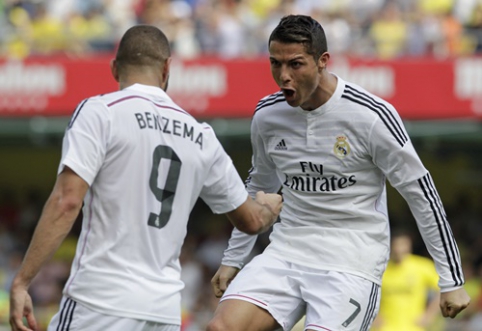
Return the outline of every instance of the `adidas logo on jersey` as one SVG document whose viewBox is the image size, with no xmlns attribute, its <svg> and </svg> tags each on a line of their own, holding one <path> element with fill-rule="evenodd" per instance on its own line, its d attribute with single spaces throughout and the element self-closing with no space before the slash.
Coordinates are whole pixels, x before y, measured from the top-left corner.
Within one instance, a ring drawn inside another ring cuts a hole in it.
<svg viewBox="0 0 482 331">
<path fill-rule="evenodd" d="M 283 138 L 275 147 L 275 150 L 287 150 L 287 147 L 285 142 Z"/>
</svg>

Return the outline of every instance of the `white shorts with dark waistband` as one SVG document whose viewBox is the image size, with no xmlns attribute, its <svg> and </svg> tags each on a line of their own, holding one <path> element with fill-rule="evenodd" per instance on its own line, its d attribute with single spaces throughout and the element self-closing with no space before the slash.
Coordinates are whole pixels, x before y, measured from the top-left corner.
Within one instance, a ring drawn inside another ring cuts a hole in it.
<svg viewBox="0 0 482 331">
<path fill-rule="evenodd" d="M 236 299 L 246 301 L 267 310 L 282 327 L 286 331 L 291 330 L 301 317 L 306 314 L 305 330 L 328 331 L 368 331 L 379 309 L 379 285 L 356 275 L 334 271 L 314 269 L 284 261 L 265 253 L 256 257 L 242 269 L 228 287 L 221 300 Z"/>
<path fill-rule="evenodd" d="M 55 314 L 50 323 L 47 331 L 117 331 L 121 330 L 138 331 L 180 331 L 180 325 L 165 324 L 129 318 L 124 318 L 100 313 L 92 310 L 75 301 L 68 297 L 63 296 L 59 311 Z"/>
</svg>

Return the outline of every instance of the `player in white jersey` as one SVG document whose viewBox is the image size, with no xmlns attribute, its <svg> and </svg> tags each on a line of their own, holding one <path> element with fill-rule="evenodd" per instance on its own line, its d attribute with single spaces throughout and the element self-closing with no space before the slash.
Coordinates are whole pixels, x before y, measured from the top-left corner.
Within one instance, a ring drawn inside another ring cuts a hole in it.
<svg viewBox="0 0 482 331">
<path fill-rule="evenodd" d="M 127 330 L 132 331 L 149 330 L 180 331 L 181 317 L 180 292 L 183 286 L 180 276 L 179 256 L 190 212 L 200 196 L 215 213 L 225 213 L 234 225 L 241 230 L 252 234 L 267 230 L 276 219 L 281 208 L 281 195 L 259 192 L 254 200 L 248 196 L 243 182 L 210 126 L 197 121 L 172 101 L 165 92 L 168 83 L 170 59 L 169 44 L 164 34 L 154 26 L 138 25 L 128 30 L 121 39 L 115 60 L 111 63 L 112 74 L 121 87 L 119 91 L 86 99 L 77 108 L 66 130 L 56 184 L 46 204 L 27 253 L 11 289 L 11 323 L 13 330 L 37 329 L 27 285 L 53 253 L 70 230 L 83 204 L 83 224 L 70 276 L 64 288 L 61 309 L 53 318 L 48 330 Z M 22 324 L 23 315 L 27 318 L 29 328 Z"/>
<path fill-rule="evenodd" d="M 329 72 L 326 68 L 330 55 L 327 51 L 326 37 L 320 24 L 308 16 L 292 15 L 283 18 L 270 36 L 269 47 L 272 76 L 282 91 L 263 98 L 258 104 L 252 121 L 251 134 L 253 153 L 253 166 L 247 180 L 247 189 L 252 196 L 257 190 L 276 192 L 281 188 L 285 200 L 279 223 L 274 224 L 268 247 L 237 273 L 257 238 L 234 231 L 218 271 L 212 281 L 216 296 L 224 295 L 208 327 L 209 331 L 273 330 L 279 328 L 289 330 L 306 313 L 305 330 L 329 331 L 348 330 L 368 330 L 378 310 L 380 282 L 389 257 L 389 227 L 386 198 L 386 179 L 401 193 L 409 205 L 428 249 L 436 263 L 442 295 L 440 303 L 443 315 L 453 317 L 468 305 L 469 299 L 463 287 L 464 282 L 459 253 L 441 202 L 428 171 L 424 168 L 394 107 L 383 100 Z"/>
</svg>

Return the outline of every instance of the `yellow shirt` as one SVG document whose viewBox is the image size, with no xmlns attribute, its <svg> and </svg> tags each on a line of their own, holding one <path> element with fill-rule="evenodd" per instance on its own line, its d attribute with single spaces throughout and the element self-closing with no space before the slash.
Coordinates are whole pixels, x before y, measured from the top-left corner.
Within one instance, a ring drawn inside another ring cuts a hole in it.
<svg viewBox="0 0 482 331">
<path fill-rule="evenodd" d="M 374 41 L 378 57 L 382 59 L 388 59 L 403 55 L 408 34 L 408 27 L 406 23 L 401 20 L 388 21 L 386 20 L 378 20 L 373 23 L 370 29 L 370 35 Z"/>
<path fill-rule="evenodd" d="M 379 316 L 383 322 L 382 326 L 376 331 L 423 331 L 423 328 L 417 326 L 417 322 L 424 313 L 426 308 L 427 298 L 428 291 L 438 291 L 438 275 L 435 269 L 434 263 L 429 259 L 415 255 L 411 255 L 407 257 L 398 265 L 390 261 L 385 272 L 382 280 L 381 293 L 381 299 Z"/>
<path fill-rule="evenodd" d="M 423 12 L 421 13 L 430 14 L 439 14 L 446 13 L 450 12 L 454 5 L 455 0 L 419 0 L 418 3 L 419 9 Z"/>
</svg>

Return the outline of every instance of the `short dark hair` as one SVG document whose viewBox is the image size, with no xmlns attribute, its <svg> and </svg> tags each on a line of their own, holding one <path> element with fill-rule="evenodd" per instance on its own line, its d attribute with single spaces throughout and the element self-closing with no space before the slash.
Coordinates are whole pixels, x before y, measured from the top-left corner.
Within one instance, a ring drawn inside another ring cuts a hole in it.
<svg viewBox="0 0 482 331">
<path fill-rule="evenodd" d="M 118 70 L 123 70 L 127 66 L 149 66 L 162 65 L 171 56 L 169 41 L 163 32 L 155 26 L 147 25 L 137 25 L 128 29 L 123 36 L 120 41 L 116 55 L 116 63 Z"/>
<path fill-rule="evenodd" d="M 326 36 L 322 27 L 316 20 L 309 16 L 303 15 L 287 15 L 282 18 L 276 28 L 272 32 L 270 36 L 268 45 L 273 41 L 278 41 L 282 43 L 300 43 L 304 45 L 307 53 L 313 56 L 315 60 L 318 60 L 321 55 L 328 50 Z"/>
<path fill-rule="evenodd" d="M 391 227 L 390 236 L 392 241 L 397 238 L 404 237 L 408 237 L 412 242 L 413 240 L 413 232 L 409 229 L 405 227 L 393 227 L 392 229 Z"/>
</svg>

